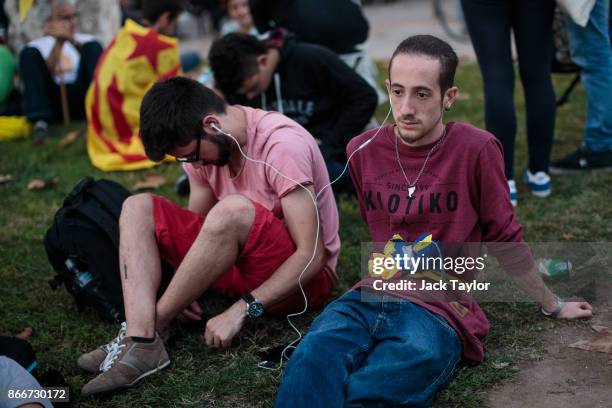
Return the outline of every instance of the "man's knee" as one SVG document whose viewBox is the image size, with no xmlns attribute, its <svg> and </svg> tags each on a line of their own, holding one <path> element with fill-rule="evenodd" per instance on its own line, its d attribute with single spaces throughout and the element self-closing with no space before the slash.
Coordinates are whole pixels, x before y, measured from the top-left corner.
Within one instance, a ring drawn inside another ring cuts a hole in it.
<svg viewBox="0 0 612 408">
<path fill-rule="evenodd" d="M 255 206 L 251 200 L 241 195 L 230 195 L 220 200 L 209 212 L 207 216 L 203 227 L 208 233 L 221 234 L 234 233 L 247 236 L 250 230 L 255 216 Z"/>
<path fill-rule="evenodd" d="M 25 64 L 32 63 L 33 61 L 38 62 L 42 60 L 44 63 L 44 59 L 38 48 L 26 46 L 19 54 L 20 65 Z"/>
<path fill-rule="evenodd" d="M 147 193 L 138 194 L 130 196 L 123 202 L 119 222 L 120 228 L 124 228 L 129 225 L 135 223 L 142 227 L 151 227 L 154 225 L 153 218 L 153 199 L 151 194 Z"/>
<path fill-rule="evenodd" d="M 102 53 L 103 52 L 103 48 L 99 42 L 95 41 L 88 41 L 82 45 L 82 53 L 85 54 L 91 54 L 98 55 Z"/>
</svg>

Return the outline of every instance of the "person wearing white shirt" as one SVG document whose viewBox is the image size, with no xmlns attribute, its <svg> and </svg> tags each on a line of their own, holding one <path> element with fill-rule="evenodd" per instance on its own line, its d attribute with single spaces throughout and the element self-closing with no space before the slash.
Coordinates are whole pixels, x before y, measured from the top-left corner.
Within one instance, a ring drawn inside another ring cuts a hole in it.
<svg viewBox="0 0 612 408">
<path fill-rule="evenodd" d="M 98 60 L 102 52 L 102 46 L 92 35 L 76 33 L 78 16 L 74 4 L 68 0 L 57 0 L 55 9 L 45 23 L 45 36 L 32 41 L 20 52 L 19 65 L 23 90 L 25 116 L 34 123 L 33 134 L 33 142 L 42 142 L 48 134 L 47 123 L 62 118 L 62 107 L 60 93 L 60 84 L 65 84 L 69 110 L 71 118 L 85 118 L 85 110 L 84 99 Z"/>
</svg>

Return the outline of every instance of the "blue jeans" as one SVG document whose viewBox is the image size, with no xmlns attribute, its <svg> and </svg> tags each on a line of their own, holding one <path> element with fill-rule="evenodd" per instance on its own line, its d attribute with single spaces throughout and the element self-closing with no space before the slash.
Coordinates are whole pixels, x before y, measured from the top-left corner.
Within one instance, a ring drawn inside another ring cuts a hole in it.
<svg viewBox="0 0 612 408">
<path fill-rule="evenodd" d="M 277 396 L 276 407 L 347 407 L 378 406 L 383 407 L 408 405 L 418 407 L 430 405 L 437 390 L 449 383 L 462 353 L 462 347 L 458 336 L 443 317 L 430 313 L 425 309 L 410 302 L 386 295 L 376 295 L 376 302 L 362 302 L 360 291 L 350 291 L 329 305 L 314 322 L 309 331 L 289 360 Z"/>
<path fill-rule="evenodd" d="M 582 67 L 581 77 L 587 98 L 587 111 L 584 138 L 585 145 L 591 150 L 597 152 L 612 150 L 612 68 L 611 15 L 610 0 L 597 0 L 591 12 L 590 18 L 586 27 L 577 26 L 570 18 L 566 18 L 570 42 L 570 46 L 572 58 L 576 64 Z"/>
</svg>

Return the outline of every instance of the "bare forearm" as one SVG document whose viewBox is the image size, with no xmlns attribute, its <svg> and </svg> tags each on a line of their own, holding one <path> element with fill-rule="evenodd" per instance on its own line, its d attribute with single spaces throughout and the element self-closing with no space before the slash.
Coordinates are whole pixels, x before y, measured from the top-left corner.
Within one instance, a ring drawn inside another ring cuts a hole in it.
<svg viewBox="0 0 612 408">
<path fill-rule="evenodd" d="M 46 60 L 46 62 L 48 69 L 52 74 L 56 72 L 57 68 L 61 55 L 61 51 L 64 42 L 60 40 L 56 40 L 51 52 Z"/>
<path fill-rule="evenodd" d="M 547 286 L 544 282 L 536 267 L 534 266 L 525 274 L 518 276 L 512 276 L 513 280 L 534 300 L 538 302 L 545 310 L 553 310 L 556 304 L 556 298 L 552 291 Z"/>
<path fill-rule="evenodd" d="M 312 253 L 302 252 L 297 251 L 288 258 L 274 273 L 271 277 L 260 286 L 252 292 L 252 295 L 262 303 L 266 307 L 284 299 L 299 289 L 298 280 L 303 270 L 304 272 L 301 278 L 301 284 L 303 288 L 322 268 L 324 262 L 323 249 L 321 248 L 317 253 L 315 257 L 306 270 L 304 269 L 312 257 Z"/>
</svg>

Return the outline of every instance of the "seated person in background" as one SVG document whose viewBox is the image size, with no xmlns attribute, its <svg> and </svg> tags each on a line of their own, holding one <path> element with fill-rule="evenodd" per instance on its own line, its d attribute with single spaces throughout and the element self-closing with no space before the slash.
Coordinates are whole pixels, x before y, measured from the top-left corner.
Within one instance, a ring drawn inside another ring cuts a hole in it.
<svg viewBox="0 0 612 408">
<path fill-rule="evenodd" d="M 283 28 L 295 35 L 297 40 L 301 42 L 316 44 L 329 48 L 376 90 L 379 104 L 386 102 L 385 92 L 378 84 L 378 69 L 363 47 L 368 38 L 369 30 L 369 25 L 361 6 L 360 1 L 352 0 L 250 0 L 250 10 L 256 29 L 261 33 L 265 33 L 276 28 Z"/>
<path fill-rule="evenodd" d="M 385 243 L 398 233 L 407 242 L 413 242 L 424 232 L 430 232 L 434 239 L 442 243 L 508 243 L 503 251 L 490 251 L 521 288 L 541 304 L 543 314 L 553 318 L 568 319 L 592 316 L 591 306 L 585 302 L 561 302 L 543 283 L 530 252 L 523 240 L 522 227 L 518 224 L 509 198 L 501 146 L 494 136 L 469 124 L 454 122 L 444 123 L 443 114 L 455 101 L 458 90 L 453 84 L 458 57 L 448 44 L 432 36 L 422 35 L 405 39 L 395 51 L 389 64 L 389 77 L 386 83 L 396 124 L 369 131 L 351 140 L 346 153 L 357 152 L 349 163 L 363 219 L 367 224 L 373 242 Z M 456 297 L 444 290 L 437 296 L 426 290 L 377 290 L 374 278 L 366 278 L 328 306 L 313 323 L 308 333 L 291 356 L 277 395 L 276 407 L 408 406 L 419 407 L 430 405 L 437 391 L 451 381 L 456 366 L 462 357 L 476 364 L 484 359 L 483 337 L 488 333 L 489 322 L 479 305 L 470 296 Z M 417 280 L 406 274 L 400 277 L 419 286 L 448 279 L 439 274 L 432 280 Z M 447 270 L 449 277 L 468 279 L 460 270 Z"/>
<path fill-rule="evenodd" d="M 210 49 L 209 58 L 216 85 L 231 103 L 238 103 L 269 110 L 277 111 L 291 118 L 307 129 L 317 139 L 328 169 L 330 179 L 334 180 L 341 172 L 346 162 L 345 147 L 349 140 L 364 129 L 374 114 L 377 104 L 377 96 L 374 89 L 327 48 L 316 45 L 297 42 L 280 29 L 264 42 L 250 35 L 237 33 L 229 34 L 215 41 Z M 346 191 L 352 188 L 349 177 L 345 177 L 333 186 L 335 191 Z"/>
<path fill-rule="evenodd" d="M 258 36 L 259 34 L 253 23 L 252 16 L 250 10 L 249 0 L 222 0 L 221 3 L 224 10 L 226 11 L 228 19 L 221 25 L 220 34 L 222 36 L 234 32 L 238 32 Z"/>
<path fill-rule="evenodd" d="M 159 79 L 172 77 L 181 74 L 178 43 L 177 39 L 170 37 L 174 31 L 178 16 L 182 10 L 182 2 L 178 0 L 142 0 L 143 21 L 147 26 L 142 26 L 128 19 L 123 27 L 105 50 L 97 66 L 94 79 L 87 93 L 86 108 L 88 122 L 87 143 L 88 154 L 93 165 L 104 171 L 141 169 L 153 167 L 157 164 L 147 158 L 139 134 L 139 112 L 140 104 L 147 90 Z"/>
<path fill-rule="evenodd" d="M 103 48 L 92 35 L 75 33 L 78 16 L 75 6 L 68 0 L 56 0 L 54 10 L 55 14 L 49 16 L 45 23 L 45 36 L 32 41 L 20 52 L 19 67 L 23 88 L 24 112 L 29 121 L 34 122 L 33 133 L 33 142 L 42 142 L 48 135 L 48 122 L 58 120 L 62 117 L 62 107 L 59 83 L 65 84 L 70 118 L 81 119 L 85 117 L 84 103 L 86 91 L 92 80 L 95 68 Z"/>
</svg>

